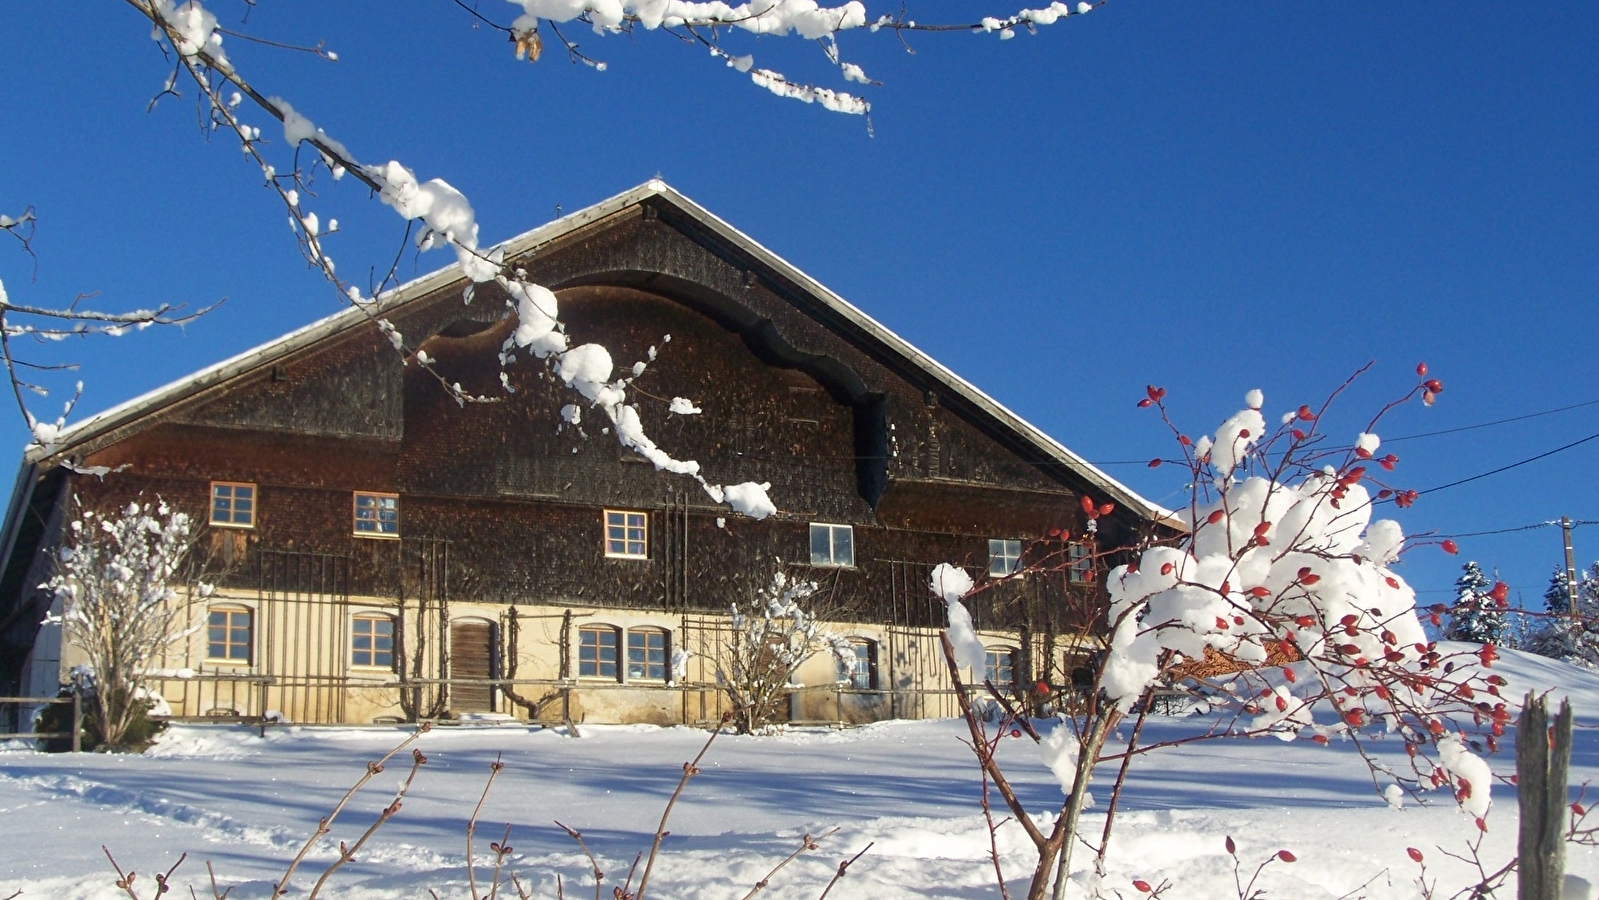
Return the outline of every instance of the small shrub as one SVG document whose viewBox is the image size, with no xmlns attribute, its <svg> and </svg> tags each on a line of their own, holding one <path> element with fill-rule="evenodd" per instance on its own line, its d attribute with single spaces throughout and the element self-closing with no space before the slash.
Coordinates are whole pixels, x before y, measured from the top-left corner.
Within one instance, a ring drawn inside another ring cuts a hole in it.
<svg viewBox="0 0 1599 900">
<path fill-rule="evenodd" d="M 149 698 L 136 699 L 131 704 L 131 715 L 119 743 L 107 744 L 97 713 L 98 707 L 85 698 L 83 720 L 81 724 L 81 746 L 84 751 L 123 752 L 141 752 L 149 747 L 167 727 L 167 723 L 149 715 L 156 702 Z M 72 731 L 72 706 L 68 703 L 58 703 L 45 708 L 35 721 L 35 733 L 68 734 Z M 41 739 L 42 750 L 53 753 L 70 752 L 73 746 L 70 737 Z M 58 696 L 62 698 L 70 698 L 70 691 L 64 688 Z"/>
</svg>

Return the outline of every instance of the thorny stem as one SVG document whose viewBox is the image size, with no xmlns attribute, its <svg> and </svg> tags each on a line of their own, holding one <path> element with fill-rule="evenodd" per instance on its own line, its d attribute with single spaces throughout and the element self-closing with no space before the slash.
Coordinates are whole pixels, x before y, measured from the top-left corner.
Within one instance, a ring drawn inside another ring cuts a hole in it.
<svg viewBox="0 0 1599 900">
<path fill-rule="evenodd" d="M 983 768 L 981 772 L 981 805 L 989 836 L 990 854 L 1002 900 L 1011 900 L 1004 876 L 998 847 L 997 830 L 1001 823 L 996 824 L 993 815 L 990 793 L 990 781 L 987 770 Z M 992 754 L 996 747 L 991 744 L 985 748 L 988 754 Z M 978 751 L 978 757 L 982 758 L 984 752 Z M 1001 735 L 1005 732 L 1002 726 L 1000 730 Z"/>
<path fill-rule="evenodd" d="M 1113 786 L 1106 813 L 1104 826 L 1096 857 L 1096 867 L 1103 876 L 1106 855 L 1119 799 L 1126 780 L 1131 761 L 1142 729 L 1148 717 L 1148 703 L 1139 712 L 1127 744 L 1127 752 L 1123 754 Z"/>
<path fill-rule="evenodd" d="M 1037 848 L 1041 851 L 1048 840 L 1032 821 L 992 755 L 980 749 L 987 746 L 971 708 L 970 699 L 959 677 L 951 643 L 947 634 L 941 634 L 941 642 L 961 710 L 971 735 L 974 749 L 978 754 L 980 763 L 994 783 L 1013 815 Z"/>
<path fill-rule="evenodd" d="M 287 893 L 288 881 L 314 845 L 329 832 L 332 824 L 351 799 L 365 784 L 382 771 L 386 762 L 430 729 L 430 725 L 424 722 L 420 727 L 377 761 L 369 762 L 365 773 L 343 796 L 330 813 L 319 821 L 317 828 L 293 859 L 279 882 L 274 886 L 271 897 L 275 900 Z"/>
<path fill-rule="evenodd" d="M 798 847 L 763 876 L 741 900 L 750 900 L 769 885 L 771 879 L 782 869 L 805 851 L 818 849 L 818 841 L 823 840 L 838 832 L 839 828 L 835 827 L 814 839 L 808 833 L 804 835 Z"/>
<path fill-rule="evenodd" d="M 1050 839 L 1059 850 L 1052 895 L 1055 900 L 1063 900 L 1065 881 L 1069 874 L 1073 844 L 1077 833 L 1088 785 L 1094 766 L 1099 762 L 1104 742 L 1122 718 L 1122 713 L 1115 705 L 1097 711 L 1091 722 L 1087 734 L 1081 738 L 1073 786 L 1063 804 Z M 1041 900 L 1042 887 L 1038 880 L 1048 876 L 1048 864 L 1042 860 L 1029 894 L 1029 900 Z"/>
<path fill-rule="evenodd" d="M 1364 893 L 1365 889 L 1378 879 L 1388 875 L 1389 869 L 1382 869 L 1373 875 L 1364 882 L 1344 894 L 1334 899 L 1337 900 L 1361 900 L 1366 896 Z"/>
<path fill-rule="evenodd" d="M 339 857 L 322 873 L 309 894 L 307 900 L 315 900 L 324 885 L 334 872 L 355 858 L 355 855 L 381 826 L 398 813 L 402 805 L 402 801 L 421 766 L 426 763 L 426 758 L 418 751 L 413 751 L 413 764 L 407 776 L 400 786 L 393 801 L 381 811 L 379 815 L 354 844 L 347 847 L 341 842 Z"/>
<path fill-rule="evenodd" d="M 817 900 L 826 900 L 828 893 L 832 890 L 833 886 L 845 876 L 849 867 L 871 849 L 875 845 L 875 841 L 869 843 L 860 851 L 852 857 L 841 861 L 834 875 L 819 896 Z"/>
<path fill-rule="evenodd" d="M 659 824 L 655 832 L 648 858 L 634 900 L 644 900 L 648 882 L 662 842 L 666 833 L 666 826 L 676 802 L 690 779 L 699 772 L 698 765 L 712 744 L 727 726 L 729 719 L 725 715 L 693 760 L 683 765 L 683 775 L 665 807 Z"/>
</svg>

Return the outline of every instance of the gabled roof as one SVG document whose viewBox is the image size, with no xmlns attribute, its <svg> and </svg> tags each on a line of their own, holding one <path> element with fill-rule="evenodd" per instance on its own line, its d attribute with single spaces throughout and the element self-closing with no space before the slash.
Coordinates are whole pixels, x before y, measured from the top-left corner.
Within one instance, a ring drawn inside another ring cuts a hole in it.
<svg viewBox="0 0 1599 900">
<path fill-rule="evenodd" d="M 1008 409 L 785 260 L 657 178 L 506 241 L 505 258 L 515 258 L 646 201 L 668 204 L 755 261 L 784 277 L 889 351 L 922 371 L 946 389 L 1026 440 L 1042 457 L 1066 467 L 1124 509 L 1148 520 L 1170 519 L 1171 513 L 1149 502 Z M 52 466 L 92 440 L 219 384 L 270 365 L 345 330 L 366 325 L 372 310 L 351 307 L 104 411 L 64 429 L 50 448 L 30 444 L 24 454 L 24 470 L 34 465 Z M 459 264 L 453 264 L 392 289 L 377 298 L 377 311 L 390 311 L 463 279 Z"/>
</svg>

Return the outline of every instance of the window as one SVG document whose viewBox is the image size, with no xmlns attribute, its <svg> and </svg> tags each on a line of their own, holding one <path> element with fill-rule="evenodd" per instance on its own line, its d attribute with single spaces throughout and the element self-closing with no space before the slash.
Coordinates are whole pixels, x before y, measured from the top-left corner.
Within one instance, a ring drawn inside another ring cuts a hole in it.
<svg viewBox="0 0 1599 900">
<path fill-rule="evenodd" d="M 391 616 L 374 614 L 356 615 L 352 621 L 351 662 L 353 666 L 375 667 L 393 670 L 395 661 L 395 621 Z"/>
<path fill-rule="evenodd" d="M 989 575 L 999 577 L 1008 576 L 1017 570 L 1021 554 L 1021 540 L 989 539 L 988 543 L 989 551 Z"/>
<path fill-rule="evenodd" d="M 811 563 L 815 565 L 848 567 L 854 565 L 852 526 L 812 523 L 810 530 Z"/>
<path fill-rule="evenodd" d="M 399 523 L 398 496 L 393 494 L 354 492 L 354 534 L 359 537 L 398 538 L 400 534 Z"/>
<path fill-rule="evenodd" d="M 605 510 L 605 556 L 616 558 L 635 558 L 642 559 L 648 557 L 648 518 L 647 513 Z"/>
<path fill-rule="evenodd" d="M 863 639 L 850 640 L 848 657 L 838 657 L 839 668 L 838 680 L 855 689 L 866 690 L 876 689 L 876 646 L 874 642 Z"/>
<path fill-rule="evenodd" d="M 578 676 L 582 677 L 618 679 L 618 629 L 608 626 L 584 626 L 579 633 Z"/>
<path fill-rule="evenodd" d="M 1080 543 L 1068 544 L 1068 580 L 1073 583 L 1085 583 L 1091 580 L 1093 565 L 1093 560 L 1089 555 L 1087 547 Z"/>
<path fill-rule="evenodd" d="M 628 663 L 627 668 L 627 680 L 639 680 L 668 681 L 670 676 L 668 635 L 663 631 L 655 629 L 630 629 L 627 634 Z"/>
<path fill-rule="evenodd" d="M 256 486 L 252 484 L 211 482 L 211 503 L 210 524 L 244 528 L 254 527 L 255 501 Z"/>
<path fill-rule="evenodd" d="M 253 636 L 253 612 L 247 608 L 237 607 L 212 607 L 208 609 L 207 632 L 207 659 L 249 665 L 252 658 Z"/>
<path fill-rule="evenodd" d="M 984 677 L 996 687 L 1003 690 L 1013 685 L 1015 676 L 1014 659 L 1014 651 L 1009 648 L 987 648 Z"/>
</svg>

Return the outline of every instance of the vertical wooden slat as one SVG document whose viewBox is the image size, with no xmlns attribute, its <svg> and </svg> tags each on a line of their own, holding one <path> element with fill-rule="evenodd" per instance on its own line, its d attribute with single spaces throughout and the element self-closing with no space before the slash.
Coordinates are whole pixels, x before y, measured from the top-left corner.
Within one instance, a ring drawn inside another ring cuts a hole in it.
<svg viewBox="0 0 1599 900">
<path fill-rule="evenodd" d="M 459 620 L 452 623 L 449 634 L 451 663 L 451 711 L 455 713 L 492 711 L 492 691 L 488 685 L 460 683 L 462 679 L 486 680 L 493 677 L 492 642 L 492 626 L 489 622 L 477 620 Z"/>
</svg>

